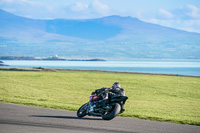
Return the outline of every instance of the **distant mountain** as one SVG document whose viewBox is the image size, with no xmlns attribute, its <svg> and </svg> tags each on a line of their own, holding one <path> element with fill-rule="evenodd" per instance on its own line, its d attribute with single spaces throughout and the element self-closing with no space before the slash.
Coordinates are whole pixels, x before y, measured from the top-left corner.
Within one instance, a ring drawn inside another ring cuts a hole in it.
<svg viewBox="0 0 200 133">
<path fill-rule="evenodd" d="M 59 55 L 64 57 L 71 58 L 141 58 L 164 59 L 200 59 L 200 34 L 196 33 L 188 32 L 158 25 L 144 22 L 136 18 L 129 17 L 111 16 L 101 18 L 93 19 L 67 20 L 69 19 L 38 20 L 31 19 L 14 15 L 0 9 L 0 56 L 35 56 L 39 57 Z"/>
</svg>

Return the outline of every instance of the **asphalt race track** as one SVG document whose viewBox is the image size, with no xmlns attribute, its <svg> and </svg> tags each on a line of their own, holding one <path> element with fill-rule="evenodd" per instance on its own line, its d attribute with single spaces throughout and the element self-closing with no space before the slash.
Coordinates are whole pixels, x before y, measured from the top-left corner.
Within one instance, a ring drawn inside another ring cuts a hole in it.
<svg viewBox="0 0 200 133">
<path fill-rule="evenodd" d="M 99 117 L 89 117 L 79 118 L 76 116 L 76 112 L 70 111 L 66 111 L 34 107 L 19 105 L 12 104 L 0 103 L 0 133 L 80 133 L 94 133 L 92 132 L 99 133 L 200 133 L 200 126 L 187 125 L 162 122 L 129 118 L 116 117 L 114 120 L 108 121 L 103 120 Z"/>
</svg>

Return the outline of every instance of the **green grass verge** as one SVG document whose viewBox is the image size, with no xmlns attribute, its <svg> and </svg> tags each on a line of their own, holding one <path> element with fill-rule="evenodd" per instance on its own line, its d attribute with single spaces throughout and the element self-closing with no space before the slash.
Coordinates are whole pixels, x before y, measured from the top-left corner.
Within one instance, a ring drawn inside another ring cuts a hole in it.
<svg viewBox="0 0 200 133">
<path fill-rule="evenodd" d="M 184 77 L 174 76 L 154 75 L 132 74 L 101 72 L 77 71 L 66 71 L 48 72 L 14 71 L 0 71 L 0 101 L 2 102 L 19 104 L 50 108 L 75 111 L 83 104 L 87 102 L 92 91 L 102 87 L 110 87 L 114 81 L 119 81 L 126 92 L 126 94 L 129 98 L 125 106 L 126 111 L 119 116 L 161 121 L 165 121 L 177 123 L 187 124 L 200 125 L 200 78 Z"/>
</svg>

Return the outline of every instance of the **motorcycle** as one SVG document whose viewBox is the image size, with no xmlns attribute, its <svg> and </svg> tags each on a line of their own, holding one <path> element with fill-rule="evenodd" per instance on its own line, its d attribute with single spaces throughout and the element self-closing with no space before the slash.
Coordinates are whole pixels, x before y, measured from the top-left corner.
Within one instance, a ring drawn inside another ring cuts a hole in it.
<svg viewBox="0 0 200 133">
<path fill-rule="evenodd" d="M 127 96 L 123 95 L 124 96 L 120 95 L 108 95 L 108 99 L 104 105 L 102 100 L 99 100 L 99 96 L 94 94 L 93 93 L 90 97 L 89 102 L 88 102 L 84 104 L 78 109 L 77 114 L 78 117 L 83 117 L 87 115 L 90 116 L 95 116 L 102 117 L 103 120 L 110 120 L 114 118 L 119 114 L 124 112 L 125 111 L 124 106 L 125 103 L 128 98 Z"/>
</svg>

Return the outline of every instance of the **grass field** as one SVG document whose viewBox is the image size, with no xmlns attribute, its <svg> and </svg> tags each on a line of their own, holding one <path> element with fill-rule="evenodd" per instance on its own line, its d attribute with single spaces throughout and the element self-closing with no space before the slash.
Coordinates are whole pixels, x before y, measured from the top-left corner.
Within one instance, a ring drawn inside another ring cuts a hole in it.
<svg viewBox="0 0 200 133">
<path fill-rule="evenodd" d="M 102 87 L 109 87 L 116 81 L 120 82 L 122 87 L 126 90 L 126 94 L 129 98 L 125 106 L 126 111 L 120 116 L 163 121 L 187 124 L 200 125 L 200 78 L 187 77 L 173 76 L 155 75 L 133 74 L 114 73 L 104 72 L 75 71 L 38 72 L 15 71 L 0 71 L 0 101 L 2 102 L 20 104 L 50 108 L 75 111 L 83 104 L 87 102 L 92 91 Z"/>
</svg>

